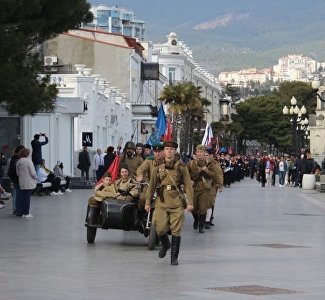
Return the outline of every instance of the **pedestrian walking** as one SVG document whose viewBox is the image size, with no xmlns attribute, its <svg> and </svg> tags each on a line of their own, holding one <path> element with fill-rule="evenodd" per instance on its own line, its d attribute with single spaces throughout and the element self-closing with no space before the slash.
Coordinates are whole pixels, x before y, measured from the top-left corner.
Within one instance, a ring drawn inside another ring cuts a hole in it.
<svg viewBox="0 0 325 300">
<path fill-rule="evenodd" d="M 204 233 L 205 222 L 206 220 L 207 210 L 211 207 L 210 194 L 212 187 L 213 181 L 218 181 L 219 184 L 221 181 L 218 176 L 218 172 L 216 168 L 216 164 L 214 162 L 205 159 L 205 147 L 202 145 L 197 145 L 195 154 L 196 152 L 197 159 L 189 162 L 187 166 L 190 174 L 191 179 L 193 183 L 194 193 L 193 204 L 194 202 L 194 208 L 192 213 L 194 220 L 193 226 L 194 230 L 199 229 L 199 233 Z"/>
</svg>

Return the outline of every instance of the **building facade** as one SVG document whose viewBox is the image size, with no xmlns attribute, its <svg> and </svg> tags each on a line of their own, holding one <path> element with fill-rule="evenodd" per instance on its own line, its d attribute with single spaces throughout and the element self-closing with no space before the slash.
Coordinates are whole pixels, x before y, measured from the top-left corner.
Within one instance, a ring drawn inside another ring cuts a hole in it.
<svg viewBox="0 0 325 300">
<path fill-rule="evenodd" d="M 91 154 L 98 148 L 105 150 L 110 145 L 116 147 L 125 143 L 130 137 L 132 130 L 132 113 L 131 104 L 117 91 L 107 90 L 103 78 L 90 74 L 90 70 L 82 65 L 77 65 L 78 74 L 59 74 L 51 75 L 51 82 L 57 84 L 58 94 L 55 104 L 55 110 L 51 113 L 38 113 L 33 116 L 26 116 L 22 117 L 10 116 L 4 111 L 0 111 L 0 131 L 2 152 L 9 158 L 13 147 L 22 144 L 29 148 L 35 133 L 46 133 L 49 139 L 49 143 L 42 147 L 42 153 L 48 167 L 52 169 L 58 160 L 62 161 L 64 165 L 64 172 L 71 176 L 79 176 L 81 172 L 76 168 L 78 153 L 82 149 L 83 133 L 91 133 L 91 138 L 92 145 L 88 147 Z"/>
<path fill-rule="evenodd" d="M 220 119 L 220 104 L 219 99 L 220 87 L 217 78 L 201 67 L 193 60 L 192 50 L 186 46 L 184 42 L 178 40 L 176 33 L 172 32 L 167 36 L 167 42 L 153 45 L 155 50 L 154 55 L 158 57 L 153 59 L 158 61 L 161 73 L 166 77 L 169 84 L 173 84 L 179 82 L 191 82 L 196 86 L 200 86 L 202 90 L 202 96 L 210 101 L 211 105 L 206 114 L 206 121 L 209 123 L 221 120 Z"/>
<path fill-rule="evenodd" d="M 255 68 L 251 68 L 247 69 L 244 69 L 237 71 L 226 72 L 222 72 L 218 75 L 219 83 L 225 86 L 228 84 L 231 84 L 235 86 L 241 87 L 245 87 L 249 86 L 250 82 L 260 83 L 262 84 L 266 82 L 267 80 L 271 80 L 272 78 L 273 72 L 271 68 L 267 68 L 260 70 L 259 70 Z"/>
<path fill-rule="evenodd" d="M 129 134 L 129 138 L 133 137 L 134 141 L 146 142 L 151 132 L 151 128 L 155 122 L 159 95 L 167 79 L 160 73 L 158 80 L 143 80 L 141 72 L 143 64 L 151 60 L 153 48 L 151 43 L 145 43 L 146 49 L 134 39 L 120 35 L 85 29 L 75 30 L 60 35 L 54 39 L 46 42 L 43 47 L 44 57 L 55 57 L 56 59 L 58 68 L 77 64 L 81 62 L 93 69 L 93 73 L 98 74 L 99 77 L 105 78 L 105 89 L 108 91 L 117 91 L 131 104 L 132 110 L 132 121 L 133 127 Z"/>
<path fill-rule="evenodd" d="M 111 33 L 120 34 L 126 36 L 135 38 L 140 40 L 144 40 L 145 34 L 145 22 L 136 18 L 134 12 L 122 7 L 116 6 L 109 7 L 104 5 L 98 5 L 96 6 L 92 6 L 90 11 L 94 14 L 94 18 L 92 23 L 83 24 L 83 28 L 94 29 L 98 31 L 105 31 Z"/>
<path fill-rule="evenodd" d="M 273 68 L 274 72 L 273 81 L 277 82 L 288 81 L 298 81 L 309 82 L 310 80 L 317 71 L 320 64 L 313 59 L 302 55 L 296 55 L 292 54 L 280 58 L 277 65 L 274 65 Z"/>
</svg>

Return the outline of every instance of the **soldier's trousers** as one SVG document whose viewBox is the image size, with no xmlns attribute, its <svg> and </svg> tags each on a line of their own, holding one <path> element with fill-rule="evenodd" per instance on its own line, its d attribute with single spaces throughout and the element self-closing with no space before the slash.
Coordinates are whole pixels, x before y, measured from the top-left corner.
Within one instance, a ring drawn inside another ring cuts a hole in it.
<svg viewBox="0 0 325 300">
<path fill-rule="evenodd" d="M 210 190 L 203 190 L 201 191 L 194 191 L 194 197 L 193 201 L 194 207 L 194 213 L 201 215 L 205 215 L 207 212 L 207 210 L 210 206 L 210 201 L 211 203 L 210 196 Z"/>
<path fill-rule="evenodd" d="M 210 193 L 210 199 L 209 208 L 213 207 L 215 204 L 217 193 L 217 192 L 213 186 L 212 190 L 213 188 L 213 193 L 211 190 Z"/>
<path fill-rule="evenodd" d="M 182 227 L 184 222 L 184 211 L 183 207 L 170 208 L 160 207 L 156 207 L 154 211 L 153 218 L 153 222 L 155 225 L 158 236 L 164 235 L 170 229 L 173 236 L 180 236 Z"/>
</svg>

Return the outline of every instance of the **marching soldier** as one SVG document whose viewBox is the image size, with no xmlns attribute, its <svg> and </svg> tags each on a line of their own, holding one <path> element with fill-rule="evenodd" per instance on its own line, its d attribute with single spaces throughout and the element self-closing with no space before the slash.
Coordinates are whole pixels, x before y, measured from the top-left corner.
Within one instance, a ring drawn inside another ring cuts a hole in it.
<svg viewBox="0 0 325 300">
<path fill-rule="evenodd" d="M 143 180 L 149 182 L 150 180 L 153 169 L 163 163 L 164 159 L 163 145 L 161 144 L 152 145 L 154 156 L 153 158 L 149 157 L 138 167 L 136 174 L 137 175 L 136 179 L 137 181 L 141 181 Z M 146 197 L 147 188 L 144 188 L 140 195 L 139 208 L 139 209 L 144 208 Z"/>
<path fill-rule="evenodd" d="M 194 207 L 193 214 L 194 220 L 193 227 L 195 231 L 198 227 L 200 233 L 204 233 L 205 222 L 206 218 L 207 211 L 210 205 L 210 193 L 212 186 L 212 182 L 218 180 L 216 167 L 214 163 L 206 161 L 204 157 L 205 151 L 205 147 L 202 145 L 198 145 L 196 148 L 196 153 L 197 159 L 189 162 L 188 167 L 191 178 L 193 182 L 194 192 Z"/>
<path fill-rule="evenodd" d="M 165 257 L 167 251 L 171 246 L 171 265 L 178 265 L 178 257 L 181 238 L 181 230 L 184 220 L 184 211 L 185 207 L 190 212 L 193 208 L 193 190 L 189 173 L 187 167 L 180 161 L 175 161 L 175 154 L 178 144 L 172 141 L 167 141 L 163 143 L 165 159 L 162 164 L 154 168 L 152 174 L 148 188 L 145 207 L 146 211 L 150 211 L 150 200 L 156 190 L 157 192 L 157 196 L 153 218 L 153 223 L 155 224 L 157 233 L 160 239 L 162 246 L 159 252 L 159 257 L 161 258 Z M 167 233 L 170 228 L 172 236 L 172 241 L 171 245 Z M 184 189 L 187 197 L 187 200 L 181 189 L 180 185 L 184 185 Z"/>
<path fill-rule="evenodd" d="M 217 192 L 222 192 L 223 188 L 223 172 L 219 163 L 219 162 L 214 159 L 213 153 L 212 149 L 210 149 L 206 151 L 205 156 L 207 163 L 211 163 L 215 164 L 215 167 L 217 175 L 217 179 L 216 181 L 212 181 L 212 186 L 210 190 L 210 203 L 209 208 L 207 211 L 207 213 L 205 221 L 205 228 L 210 230 L 210 226 L 214 226 L 213 221 L 212 223 Z"/>
</svg>

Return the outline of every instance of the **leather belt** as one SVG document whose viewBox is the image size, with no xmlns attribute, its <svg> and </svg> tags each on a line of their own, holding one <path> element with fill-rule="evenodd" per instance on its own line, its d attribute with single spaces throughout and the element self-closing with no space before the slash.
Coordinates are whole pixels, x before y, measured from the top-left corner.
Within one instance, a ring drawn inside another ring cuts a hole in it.
<svg viewBox="0 0 325 300">
<path fill-rule="evenodd" d="M 162 187 L 166 190 L 168 191 L 171 190 L 177 190 L 177 187 L 173 185 L 163 185 Z"/>
</svg>

